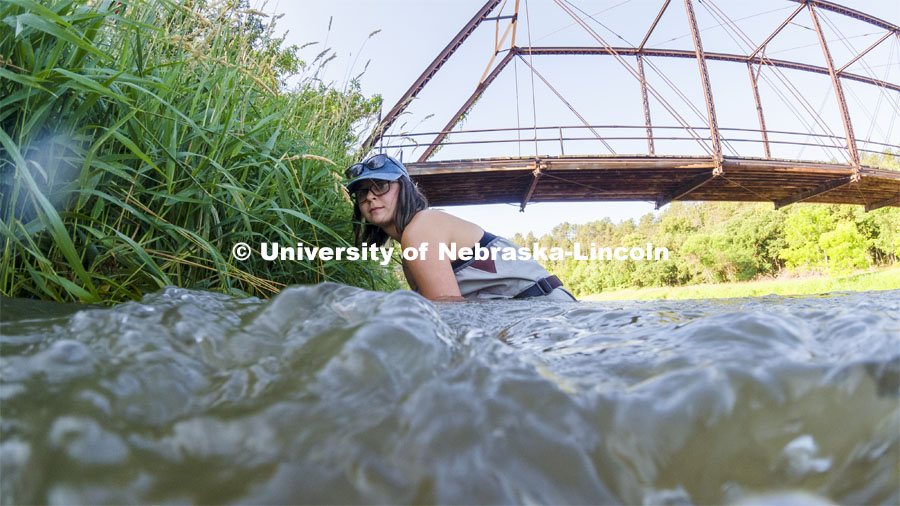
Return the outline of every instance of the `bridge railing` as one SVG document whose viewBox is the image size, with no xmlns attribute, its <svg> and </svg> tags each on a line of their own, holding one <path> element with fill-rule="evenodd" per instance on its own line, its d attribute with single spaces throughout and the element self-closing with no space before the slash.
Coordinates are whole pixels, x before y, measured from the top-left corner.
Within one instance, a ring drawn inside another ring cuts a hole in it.
<svg viewBox="0 0 900 506">
<path fill-rule="evenodd" d="M 618 155 L 649 155 L 658 154 L 658 150 L 654 148 L 657 141 L 678 143 L 687 142 L 706 148 L 706 153 L 710 153 L 710 146 L 698 143 L 712 143 L 709 127 L 700 125 L 687 128 L 680 126 L 652 125 L 652 132 L 662 131 L 665 135 L 636 135 L 635 132 L 647 132 L 647 125 L 566 125 L 554 126 L 491 128 L 413 133 L 387 134 L 380 139 L 378 148 L 397 155 L 402 151 L 405 159 L 412 160 L 416 151 L 427 148 L 433 138 L 442 134 L 446 135 L 440 146 L 473 146 L 518 144 L 522 147 L 541 145 L 539 152 L 541 156 L 566 156 L 568 147 L 569 154 L 578 154 L 572 147 L 576 142 L 580 147 L 586 143 L 601 143 L 608 148 L 601 148 L 599 152 Z M 845 162 L 850 162 L 845 137 L 818 133 L 726 127 L 719 127 L 720 134 L 724 134 L 721 140 L 726 155 L 748 156 L 748 153 L 739 151 L 733 144 L 740 143 L 800 148 L 801 152 L 807 148 L 821 148 L 823 156 L 802 158 L 798 156 L 787 156 L 783 158 L 823 161 L 840 158 Z M 888 150 L 900 152 L 900 146 L 866 139 L 856 139 L 857 151 L 863 153 L 880 154 Z M 626 143 L 632 145 L 637 141 L 642 141 L 648 147 L 639 152 L 634 150 L 618 152 L 607 147 L 623 148 Z M 591 144 L 593 154 L 599 151 Z M 465 137 L 478 135 L 474 140 Z M 548 151 L 547 145 L 556 147 Z M 680 150 L 680 154 L 690 154 Z"/>
</svg>

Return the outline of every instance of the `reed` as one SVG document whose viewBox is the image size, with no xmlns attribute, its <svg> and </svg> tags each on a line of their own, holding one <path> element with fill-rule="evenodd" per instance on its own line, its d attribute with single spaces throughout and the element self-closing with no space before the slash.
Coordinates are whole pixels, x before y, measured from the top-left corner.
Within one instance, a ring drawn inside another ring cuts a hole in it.
<svg viewBox="0 0 900 506">
<path fill-rule="evenodd" d="M 141 0 L 118 2 L 4 0 L 0 7 L 0 281 L 0 294 L 62 301 L 111 302 L 134 299 L 168 284 L 245 295 L 269 296 L 288 284 L 336 281 L 377 289 L 396 286 L 391 273 L 363 262 L 265 262 L 256 255 L 242 263 L 230 257 L 235 242 L 348 246 L 351 206 L 339 185 L 340 169 L 351 162 L 359 124 L 372 120 L 381 98 L 365 99 L 352 82 L 344 92 L 324 87 L 309 76 L 316 63 L 302 62 L 296 47 L 287 48 L 273 35 L 275 22 L 244 6 L 192 0 Z M 286 78 L 300 72 L 301 83 L 288 92 Z"/>
</svg>

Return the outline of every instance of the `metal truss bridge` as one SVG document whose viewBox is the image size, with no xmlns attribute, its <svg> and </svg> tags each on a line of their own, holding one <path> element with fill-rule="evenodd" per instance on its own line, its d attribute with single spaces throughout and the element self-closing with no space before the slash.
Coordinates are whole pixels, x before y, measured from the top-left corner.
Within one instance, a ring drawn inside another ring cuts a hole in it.
<svg viewBox="0 0 900 506">
<path fill-rule="evenodd" d="M 768 36 L 754 41 L 735 20 L 709 0 L 683 0 L 683 12 L 678 13 L 690 35 L 692 49 L 653 47 L 648 43 L 662 18 L 682 9 L 670 0 L 660 0 L 642 24 L 641 42 L 615 47 L 606 40 L 618 33 L 568 0 L 547 0 L 547 5 L 564 13 L 588 45 L 532 46 L 530 25 L 527 45 L 517 45 L 517 29 L 521 39 L 520 0 L 488 0 L 440 53 L 373 130 L 363 147 L 405 157 L 410 173 L 434 205 L 517 203 L 524 209 L 529 202 L 644 200 L 660 206 L 676 200 L 733 201 L 770 201 L 779 207 L 802 201 L 864 205 L 867 211 L 886 206 L 900 206 L 900 171 L 875 168 L 865 161 L 884 151 L 900 154 L 900 135 L 893 134 L 894 119 L 876 125 L 872 113 L 900 119 L 900 83 L 883 80 L 864 60 L 889 46 L 891 58 L 900 52 L 900 27 L 870 15 L 824 0 L 782 0 L 791 14 L 765 30 Z M 429 132 L 397 131 L 396 123 L 476 29 L 494 24 L 494 42 L 487 67 L 467 98 L 441 129 Z M 552 91 L 573 122 L 538 125 L 536 115 L 532 126 L 502 124 L 483 128 L 457 128 L 512 62 L 523 62 L 532 82 L 532 102 L 535 78 Z M 604 111 L 590 105 L 577 107 L 551 81 L 555 75 L 539 72 L 535 57 L 583 57 L 583 64 L 565 66 L 567 72 L 585 73 L 614 66 L 640 97 L 636 124 L 604 124 Z M 715 99 L 721 93 L 710 78 L 709 64 L 730 66 L 724 72 L 744 75 L 748 103 L 756 106 L 752 124 L 719 124 Z M 803 26 L 814 39 L 819 63 L 772 58 L 766 52 L 784 30 Z M 743 50 L 737 53 L 705 51 L 694 2 Z M 830 105 L 838 111 L 827 121 L 811 103 L 797 76 L 820 76 Z M 859 51 L 842 39 L 844 54 L 840 61 L 832 54 L 844 22 L 866 27 L 874 43 Z M 679 59 L 697 62 L 692 75 L 695 99 L 654 63 Z M 877 126 L 883 137 L 858 138 L 845 92 L 848 82 L 872 91 L 854 113 L 857 124 Z M 789 108 L 803 129 L 767 129 L 771 108 L 782 114 Z M 789 148 L 816 150 L 817 160 L 773 155 Z M 466 158 L 440 159 L 437 155 L 450 147 L 467 148 Z M 518 147 L 501 156 L 479 156 L 487 146 Z M 759 90 L 764 79 L 771 95 L 782 100 L 766 102 Z M 654 83 L 644 71 L 649 64 L 659 76 Z M 664 116 L 669 124 L 654 123 L 653 116 Z M 523 143 L 535 153 L 521 155 Z"/>
</svg>

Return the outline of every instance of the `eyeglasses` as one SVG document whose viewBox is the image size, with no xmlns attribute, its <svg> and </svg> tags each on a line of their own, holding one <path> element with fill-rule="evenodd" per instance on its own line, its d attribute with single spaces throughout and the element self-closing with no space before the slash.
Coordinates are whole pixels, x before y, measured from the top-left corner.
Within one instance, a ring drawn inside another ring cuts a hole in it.
<svg viewBox="0 0 900 506">
<path fill-rule="evenodd" d="M 392 181 L 372 180 L 372 186 L 359 188 L 353 193 L 353 196 L 357 202 L 364 201 L 367 197 L 369 192 L 376 196 L 381 196 L 387 193 L 390 189 Z"/>
<path fill-rule="evenodd" d="M 385 154 L 378 154 L 373 156 L 361 163 L 358 163 L 351 166 L 345 171 L 346 178 L 353 179 L 361 175 L 365 168 L 369 168 L 371 170 L 375 170 L 380 169 L 385 166 L 389 157 Z"/>
</svg>

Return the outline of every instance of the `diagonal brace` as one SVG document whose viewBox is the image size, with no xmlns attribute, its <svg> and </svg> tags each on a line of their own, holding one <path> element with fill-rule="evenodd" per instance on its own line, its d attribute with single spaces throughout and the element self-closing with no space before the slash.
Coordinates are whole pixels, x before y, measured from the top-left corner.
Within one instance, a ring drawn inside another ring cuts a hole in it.
<svg viewBox="0 0 900 506">
<path fill-rule="evenodd" d="M 517 54 L 517 50 L 513 49 L 506 53 L 505 57 L 501 60 L 491 73 L 481 82 L 476 87 L 472 94 L 454 115 L 419 158 L 417 162 L 424 162 L 429 158 L 443 141 L 453 128 L 463 117 L 481 95 L 507 65 L 512 58 Z"/>
<path fill-rule="evenodd" d="M 846 176 L 825 183 L 815 188 L 803 191 L 794 195 L 775 201 L 775 210 L 794 203 L 801 202 L 813 197 L 854 182 L 853 176 Z"/>
<path fill-rule="evenodd" d="M 526 205 L 533 195 L 539 180 L 542 175 L 542 168 L 543 164 L 540 160 L 536 160 L 535 164 L 536 166 L 532 173 L 533 177 L 530 186 L 525 195 L 520 205 L 520 212 L 524 212 Z"/>
<path fill-rule="evenodd" d="M 883 200 L 869 204 L 865 206 L 865 211 L 868 212 L 884 207 L 889 206 L 900 206 L 900 191 L 896 196 Z"/>
<path fill-rule="evenodd" d="M 656 202 L 655 208 L 658 209 L 671 202 L 679 199 L 701 187 L 722 174 L 722 170 L 719 166 L 707 172 L 703 172 L 694 176 L 682 183 L 672 189 L 659 198 Z"/>
<path fill-rule="evenodd" d="M 366 152 L 380 139 L 397 118 L 450 57 L 463 43 L 495 7 L 499 4 L 501 0 L 487 0 L 485 4 L 475 15 L 445 47 L 399 100 L 364 142 L 360 151 Z"/>
</svg>

